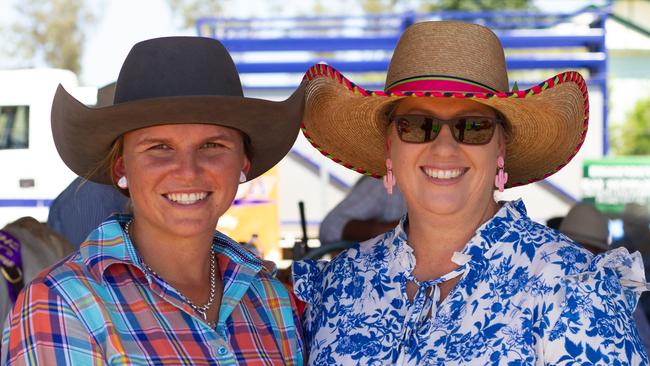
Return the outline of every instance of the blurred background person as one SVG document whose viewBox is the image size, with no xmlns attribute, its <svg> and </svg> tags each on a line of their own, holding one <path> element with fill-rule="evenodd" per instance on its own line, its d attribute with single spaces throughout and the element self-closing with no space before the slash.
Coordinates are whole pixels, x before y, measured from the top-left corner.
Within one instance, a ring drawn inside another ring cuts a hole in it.
<svg viewBox="0 0 650 366">
<path fill-rule="evenodd" d="M 122 194 L 113 186 L 90 181 L 78 176 L 66 189 L 57 196 L 50 207 L 47 224 L 73 244 L 76 250 L 85 241 L 89 233 L 108 217 L 112 214 L 127 211 L 128 198 Z"/>
<path fill-rule="evenodd" d="M 55 232 L 45 224 L 41 223 L 30 217 L 23 217 L 5 226 L 0 232 L 0 324 L 3 324 L 6 317 L 23 287 L 27 284 L 40 272 L 74 251 L 73 245 L 63 237 Z"/>
<path fill-rule="evenodd" d="M 381 181 L 368 176 L 362 176 L 345 197 L 335 208 L 328 213 L 321 223 L 319 233 L 319 240 L 323 244 L 339 241 L 364 241 L 389 230 L 396 226 L 400 218 L 406 214 L 406 205 L 400 191 L 395 187 L 392 194 L 387 193 Z"/>
</svg>

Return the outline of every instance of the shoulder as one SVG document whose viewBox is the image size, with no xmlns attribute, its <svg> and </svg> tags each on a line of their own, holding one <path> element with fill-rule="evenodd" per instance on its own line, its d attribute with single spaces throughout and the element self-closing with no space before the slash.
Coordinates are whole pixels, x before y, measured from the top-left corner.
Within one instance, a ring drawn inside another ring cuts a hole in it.
<svg viewBox="0 0 650 366">
<path fill-rule="evenodd" d="M 504 223 L 495 223 L 485 228 L 481 234 L 484 241 L 496 243 L 481 256 L 476 257 L 481 251 L 473 253 L 477 263 L 482 264 L 483 272 L 479 271 L 476 276 L 486 276 L 492 281 L 496 281 L 495 286 L 509 293 L 513 291 L 512 283 L 516 283 L 515 289 L 526 295 L 527 302 L 545 308 L 551 307 L 557 310 L 563 301 L 565 283 L 573 276 L 587 271 L 594 255 L 557 231 L 532 221 L 526 215 L 513 215 L 506 215 L 500 218 Z"/>
<path fill-rule="evenodd" d="M 612 251 L 594 256 L 585 270 L 565 277 L 562 283 L 562 290 L 558 295 L 559 307 L 549 315 L 549 319 L 558 319 L 550 322 L 545 335 L 545 347 L 550 355 L 566 355 L 556 360 L 552 360 L 554 364 L 566 364 L 570 360 L 597 360 L 602 359 L 605 364 L 613 364 L 613 360 L 625 360 L 624 364 L 646 365 L 648 361 L 632 315 L 640 294 L 646 290 L 645 278 L 639 253 L 630 254 L 623 247 Z"/>
<path fill-rule="evenodd" d="M 59 203 L 66 200 L 75 193 L 79 186 L 83 181 L 82 177 L 77 177 L 56 197 L 52 203 L 51 208 L 59 208 Z"/>
<path fill-rule="evenodd" d="M 530 275 L 543 279 L 551 286 L 560 286 L 567 290 L 575 291 L 588 289 L 592 286 L 603 291 L 625 292 L 625 287 L 614 288 L 602 285 L 606 282 L 613 282 L 630 284 L 637 289 L 645 288 L 645 279 L 642 259 L 639 253 L 630 253 L 624 248 L 618 248 L 595 256 L 583 247 L 557 231 L 537 223 L 528 221 L 512 234 L 516 239 L 506 243 L 505 248 L 502 252 L 510 252 L 515 259 L 527 269 Z"/>
<path fill-rule="evenodd" d="M 614 316 L 614 312 L 623 312 L 628 319 L 636 305 L 640 294 L 646 289 L 643 263 L 639 253 L 630 253 L 624 248 L 618 248 L 595 256 L 578 244 L 556 231 L 537 224 L 532 224 L 521 240 L 526 242 L 526 236 L 532 236 L 535 250 L 531 261 L 524 266 L 528 272 L 531 283 L 541 283 L 547 290 L 542 298 L 545 309 L 556 315 L 550 315 L 551 325 L 553 318 L 578 318 L 578 313 L 587 314 L 601 313 Z"/>
<path fill-rule="evenodd" d="M 579 273 L 587 269 L 593 258 L 593 254 L 583 247 L 557 231 L 540 224 L 532 222 L 529 226 L 530 230 L 526 232 L 527 235 L 537 248 L 533 262 L 538 265 L 540 270 L 546 271 L 548 270 L 565 276 Z"/>
<path fill-rule="evenodd" d="M 75 359 L 81 364 L 90 364 L 100 362 L 101 355 L 90 351 L 99 349 L 97 345 L 93 330 L 105 329 L 105 322 L 95 315 L 101 313 L 96 309 L 88 309 L 87 314 L 94 314 L 96 321 L 83 316 L 83 307 L 93 307 L 96 303 L 92 297 L 71 299 L 60 289 L 70 286 L 68 270 L 64 264 L 57 264 L 51 269 L 39 275 L 21 291 L 5 325 L 3 333 L 2 355 L 7 364 L 30 364 L 37 360 L 39 364 L 57 364 L 63 359 Z M 78 289 L 84 286 L 79 282 L 75 282 Z M 88 294 L 88 290 L 82 293 Z"/>
<path fill-rule="evenodd" d="M 263 292 L 267 298 L 290 298 L 290 289 L 278 276 L 278 271 L 275 263 L 265 260 L 261 260 L 262 266 L 256 277 L 251 279 L 253 287 L 258 287 L 264 290 Z"/>
<path fill-rule="evenodd" d="M 342 280 L 343 273 L 340 271 L 357 257 L 359 252 L 359 245 L 358 243 L 342 252 L 330 261 L 309 259 L 294 262 L 292 266 L 292 275 L 294 292 L 299 299 L 310 304 L 314 304 L 319 301 L 326 286 L 335 286 L 338 281 Z"/>
<path fill-rule="evenodd" d="M 587 269 L 593 257 L 591 253 L 558 231 L 533 221 L 524 214 L 520 215 L 515 214 L 499 218 L 507 223 L 506 226 L 494 225 L 482 235 L 489 237 L 500 242 L 493 252 L 492 257 L 510 257 L 514 261 L 526 267 L 529 273 L 540 275 L 548 279 L 555 278 L 559 280 L 566 276 L 582 272 Z"/>
<path fill-rule="evenodd" d="M 31 322 L 34 326 L 38 327 L 41 325 L 46 326 L 51 323 L 48 319 L 75 317 L 74 314 L 74 300 L 70 298 L 68 290 L 74 286 L 82 286 L 83 281 L 79 281 L 77 276 L 73 276 L 74 268 L 68 265 L 69 258 L 60 262 L 45 270 L 32 279 L 23 289 L 18 296 L 11 312 L 11 322 L 5 325 L 14 328 L 27 321 Z"/>
<path fill-rule="evenodd" d="M 329 290 L 335 289 L 354 279 L 360 280 L 359 272 L 364 271 L 364 277 L 371 276 L 375 271 L 388 267 L 389 255 L 389 249 L 385 242 L 394 234 L 390 231 L 363 242 L 355 244 L 351 247 L 343 251 L 330 261 L 320 260 L 311 260 L 295 261 L 292 267 L 294 288 L 295 295 L 305 303 L 315 304 L 321 301 L 324 294 Z"/>
<path fill-rule="evenodd" d="M 294 291 L 297 297 L 308 303 L 314 304 L 321 301 L 323 296 L 327 295 L 329 291 L 341 290 L 341 287 L 353 281 L 364 281 L 369 280 L 380 274 L 384 275 L 391 270 L 396 271 L 400 268 L 392 268 L 390 264 L 398 258 L 411 258 L 411 255 L 403 252 L 411 250 L 404 245 L 395 245 L 390 242 L 395 235 L 394 229 L 369 240 L 356 244 L 340 253 L 332 261 L 316 260 L 295 261 L 292 268 L 293 275 Z"/>
<path fill-rule="evenodd" d="M 226 235 L 218 231 L 214 233 L 213 250 L 223 261 L 224 269 L 232 274 L 236 282 L 246 287 L 251 286 L 262 296 L 268 299 L 275 298 L 288 298 L 289 294 L 285 286 L 276 276 L 278 271 L 274 262 L 262 259 L 259 255 L 248 248 L 238 243 Z"/>
<path fill-rule="evenodd" d="M 51 292 L 56 293 L 63 297 L 72 292 L 78 292 L 78 286 L 84 287 L 88 284 L 96 282 L 94 278 L 91 274 L 78 251 L 76 251 L 49 267 L 45 269 L 32 279 L 28 287 L 48 288 Z M 42 291 L 37 293 L 43 293 Z"/>
</svg>

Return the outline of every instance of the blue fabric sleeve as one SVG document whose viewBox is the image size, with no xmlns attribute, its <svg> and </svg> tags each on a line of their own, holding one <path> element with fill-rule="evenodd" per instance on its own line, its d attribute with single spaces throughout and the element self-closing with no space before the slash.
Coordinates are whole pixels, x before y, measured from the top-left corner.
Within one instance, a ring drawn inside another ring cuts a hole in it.
<svg viewBox="0 0 650 366">
<path fill-rule="evenodd" d="M 543 354 L 545 365 L 648 365 L 648 358 L 641 341 L 632 315 L 641 292 L 646 289 L 642 261 L 639 253 L 629 254 L 625 248 L 619 249 L 596 256 L 583 272 L 565 277 L 562 282 L 564 297 L 559 303 L 561 308 L 559 318 L 544 339 Z"/>
<path fill-rule="evenodd" d="M 322 271 L 329 261 L 318 261 L 309 259 L 307 260 L 297 261 L 293 263 L 292 271 L 294 292 L 298 298 L 308 304 L 314 305 L 319 300 L 323 285 L 322 282 L 323 276 Z"/>
</svg>

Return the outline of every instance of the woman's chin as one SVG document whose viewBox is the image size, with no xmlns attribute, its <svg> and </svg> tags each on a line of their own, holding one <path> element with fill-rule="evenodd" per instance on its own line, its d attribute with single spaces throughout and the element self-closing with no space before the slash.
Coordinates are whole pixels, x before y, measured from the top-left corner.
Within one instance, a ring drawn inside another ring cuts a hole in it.
<svg viewBox="0 0 650 366">
<path fill-rule="evenodd" d="M 216 221 L 212 223 L 204 218 L 191 219 L 191 218 L 184 217 L 182 218 L 167 220 L 167 230 L 175 236 L 182 237 L 189 237 L 206 235 L 206 233 L 213 233 L 216 228 Z"/>
<path fill-rule="evenodd" d="M 461 212 L 464 208 L 466 209 L 468 204 L 466 200 L 459 196 L 453 195 L 454 196 L 438 195 L 439 196 L 428 199 L 426 197 L 419 202 L 419 206 L 423 208 L 426 211 L 436 215 L 450 215 Z"/>
</svg>

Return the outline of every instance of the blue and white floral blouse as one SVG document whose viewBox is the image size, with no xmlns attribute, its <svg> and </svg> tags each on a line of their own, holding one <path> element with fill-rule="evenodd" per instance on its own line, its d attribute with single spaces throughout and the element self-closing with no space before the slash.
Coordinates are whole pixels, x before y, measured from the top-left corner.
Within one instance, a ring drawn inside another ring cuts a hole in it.
<svg viewBox="0 0 650 366">
<path fill-rule="evenodd" d="M 462 251 L 455 253 L 452 259 L 460 268 L 436 280 L 418 283 L 413 274 L 415 259 L 404 229 L 404 220 L 393 230 L 345 251 L 330 262 L 301 261 L 294 264 L 294 286 L 297 296 L 308 303 L 304 319 L 310 365 L 648 365 L 648 359 L 638 335 L 632 316 L 640 293 L 646 289 L 642 260 L 639 253 L 630 254 L 623 247 L 594 257 L 564 236 L 529 219 L 522 201 L 506 202 L 496 215 L 482 226 Z M 457 276 L 462 278 L 441 303 L 437 284 Z M 407 298 L 405 290 L 408 280 L 420 285 L 412 301 Z"/>
</svg>

